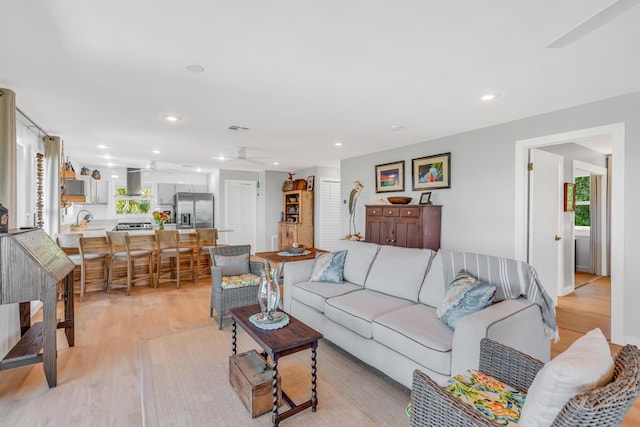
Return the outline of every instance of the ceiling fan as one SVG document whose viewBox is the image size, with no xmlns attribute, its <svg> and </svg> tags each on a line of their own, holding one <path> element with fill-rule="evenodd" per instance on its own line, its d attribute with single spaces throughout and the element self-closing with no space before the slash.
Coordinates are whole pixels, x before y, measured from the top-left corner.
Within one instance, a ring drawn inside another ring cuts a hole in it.
<svg viewBox="0 0 640 427">
<path fill-rule="evenodd" d="M 640 3 L 638 0 L 616 0 L 570 30 L 547 46 L 549 48 L 562 48 L 567 46 L 601 27 Z"/>
<path fill-rule="evenodd" d="M 217 156 L 213 158 L 221 161 L 244 161 L 256 164 L 261 165 L 264 163 L 255 159 L 267 159 L 267 157 L 261 156 L 254 156 L 248 157 L 246 147 L 239 147 L 236 156 Z"/>
<path fill-rule="evenodd" d="M 159 172 L 168 173 L 179 172 L 179 170 L 172 168 L 172 164 L 170 163 L 161 164 L 161 167 L 158 167 L 158 162 L 155 160 L 151 160 L 146 167 L 139 167 L 127 168 L 128 172 L 138 173 L 149 172 Z"/>
</svg>

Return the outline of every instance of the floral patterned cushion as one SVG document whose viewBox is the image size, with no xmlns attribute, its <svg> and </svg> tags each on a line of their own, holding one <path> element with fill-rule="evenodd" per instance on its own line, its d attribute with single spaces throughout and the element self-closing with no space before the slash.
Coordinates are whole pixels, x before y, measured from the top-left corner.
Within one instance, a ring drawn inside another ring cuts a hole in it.
<svg viewBox="0 0 640 427">
<path fill-rule="evenodd" d="M 223 276 L 221 285 L 222 289 L 239 288 L 241 287 L 259 285 L 260 283 L 261 277 L 253 274 L 241 274 L 243 275 L 227 276 Z"/>
<path fill-rule="evenodd" d="M 450 379 L 444 388 L 463 402 L 469 405 L 500 425 L 507 426 L 516 426 L 519 420 L 521 410 L 526 398 L 526 393 L 518 391 L 513 388 L 494 378 L 476 370 L 469 370 L 464 374 L 458 375 Z"/>
</svg>

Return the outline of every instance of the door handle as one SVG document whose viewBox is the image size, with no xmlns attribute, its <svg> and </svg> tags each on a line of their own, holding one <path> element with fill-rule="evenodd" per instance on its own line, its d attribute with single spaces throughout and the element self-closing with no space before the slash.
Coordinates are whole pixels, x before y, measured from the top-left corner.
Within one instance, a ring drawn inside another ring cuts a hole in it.
<svg viewBox="0 0 640 427">
<path fill-rule="evenodd" d="M 561 236 L 555 235 L 555 238 L 553 238 L 557 241 L 561 240 L 562 238 Z"/>
</svg>

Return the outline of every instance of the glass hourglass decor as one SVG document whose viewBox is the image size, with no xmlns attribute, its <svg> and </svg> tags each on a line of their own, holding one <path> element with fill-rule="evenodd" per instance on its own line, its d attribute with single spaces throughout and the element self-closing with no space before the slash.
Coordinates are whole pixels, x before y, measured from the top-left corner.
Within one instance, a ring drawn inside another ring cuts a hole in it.
<svg viewBox="0 0 640 427">
<path fill-rule="evenodd" d="M 267 271 L 263 270 L 261 272 L 261 283 L 258 292 L 258 301 L 260 305 L 261 312 L 257 319 L 263 321 L 276 321 L 279 317 L 276 311 L 280 303 L 280 291 L 279 286 L 275 278 L 276 270 L 272 269 Z"/>
</svg>

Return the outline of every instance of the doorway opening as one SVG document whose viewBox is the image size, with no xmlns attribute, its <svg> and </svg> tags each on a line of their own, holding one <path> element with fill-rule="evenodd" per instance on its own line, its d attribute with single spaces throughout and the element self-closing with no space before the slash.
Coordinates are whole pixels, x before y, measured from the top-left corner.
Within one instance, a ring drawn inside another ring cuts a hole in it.
<svg viewBox="0 0 640 427">
<path fill-rule="evenodd" d="M 611 180 L 609 184 L 611 197 L 610 213 L 615 212 L 615 216 L 610 214 L 610 233 L 611 251 L 610 258 L 611 288 L 611 342 L 618 344 L 624 344 L 623 328 L 623 287 L 622 276 L 624 261 L 622 254 L 624 237 L 624 172 L 625 134 L 624 123 L 609 125 L 524 140 L 516 141 L 515 150 L 516 159 L 515 168 L 515 241 L 514 254 L 518 259 L 528 260 L 527 250 L 529 245 L 528 220 L 529 205 L 528 198 L 528 157 L 530 149 L 569 143 L 574 141 L 606 137 L 610 139 L 612 148 L 612 158 L 615 158 L 615 166 L 611 170 Z"/>
</svg>

